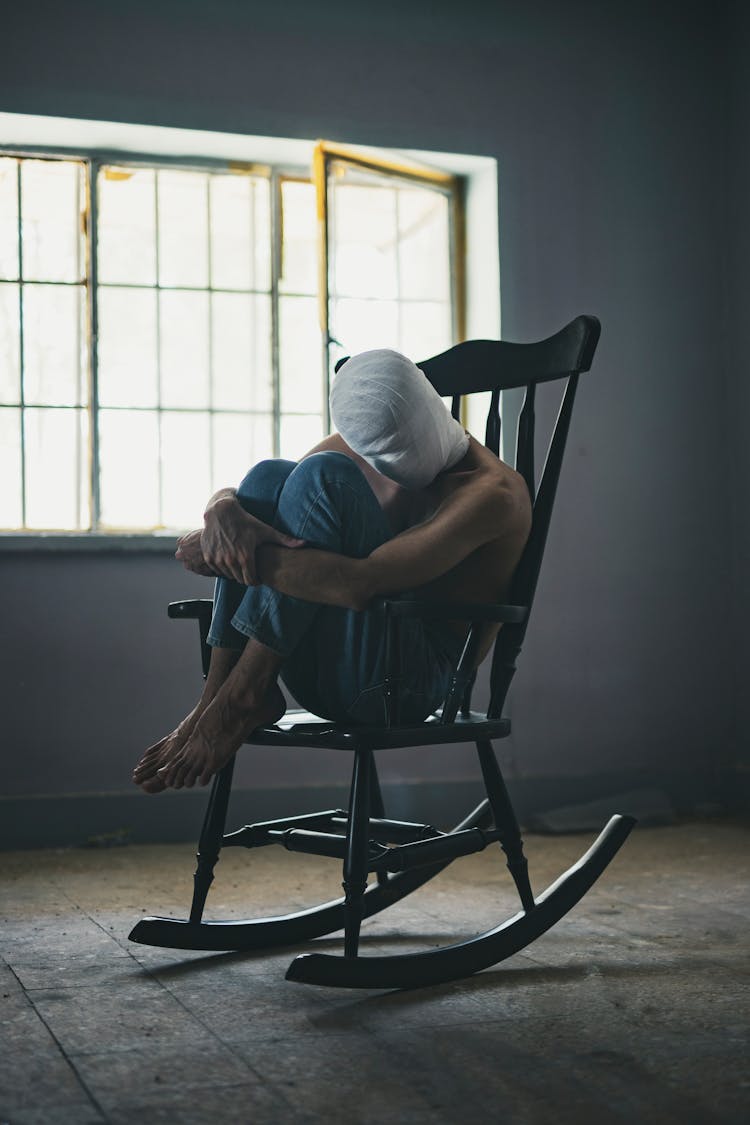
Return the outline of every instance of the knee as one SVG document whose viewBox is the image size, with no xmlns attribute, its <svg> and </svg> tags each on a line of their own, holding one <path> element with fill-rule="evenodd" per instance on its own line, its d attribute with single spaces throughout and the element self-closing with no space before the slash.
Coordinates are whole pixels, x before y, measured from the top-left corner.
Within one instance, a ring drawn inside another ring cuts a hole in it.
<svg viewBox="0 0 750 1125">
<path fill-rule="evenodd" d="M 311 455 L 299 463 L 294 470 L 292 480 L 296 486 L 322 488 L 327 482 L 345 483 L 355 488 L 361 487 L 366 482 L 363 474 L 351 457 L 337 451 L 325 451 Z"/>
<path fill-rule="evenodd" d="M 382 534 L 382 514 L 376 498 L 365 476 L 351 458 L 338 452 L 326 451 L 306 457 L 293 471 L 284 487 L 279 500 L 278 514 L 288 534 L 304 539 L 311 545 L 359 557 L 367 553 L 389 536 Z M 372 540 L 374 547 L 366 547 Z"/>
<path fill-rule="evenodd" d="M 295 462 L 278 459 L 267 459 L 257 463 L 245 476 L 237 488 L 237 499 L 244 504 L 267 500 L 273 501 L 295 467 Z"/>
</svg>

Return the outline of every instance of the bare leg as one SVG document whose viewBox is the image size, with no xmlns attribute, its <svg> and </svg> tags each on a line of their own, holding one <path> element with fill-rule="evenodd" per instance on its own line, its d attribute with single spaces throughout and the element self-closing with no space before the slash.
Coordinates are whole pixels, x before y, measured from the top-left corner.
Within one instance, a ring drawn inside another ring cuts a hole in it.
<svg viewBox="0 0 750 1125">
<path fill-rule="evenodd" d="M 147 749 L 145 753 L 136 766 L 133 773 L 133 781 L 149 793 L 160 792 L 165 788 L 165 784 L 157 775 L 157 771 L 169 762 L 184 746 L 200 717 L 214 698 L 235 665 L 241 653 L 240 649 L 213 647 L 207 678 L 201 696 L 193 710 L 184 718 L 172 732 Z"/>
<path fill-rule="evenodd" d="M 158 781 L 172 788 L 191 787 L 197 782 L 203 786 L 234 755 L 250 732 L 259 726 L 279 721 L 286 708 L 284 697 L 276 681 L 282 664 L 282 657 L 251 637 L 233 668 L 209 703 L 200 714 L 183 744 L 157 772 Z"/>
</svg>

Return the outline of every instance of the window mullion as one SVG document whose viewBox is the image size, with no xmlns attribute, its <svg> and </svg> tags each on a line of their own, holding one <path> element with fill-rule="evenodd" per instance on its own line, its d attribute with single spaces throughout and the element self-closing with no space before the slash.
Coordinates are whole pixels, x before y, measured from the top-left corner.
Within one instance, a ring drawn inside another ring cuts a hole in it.
<svg viewBox="0 0 750 1125">
<path fill-rule="evenodd" d="M 87 201 L 86 224 L 87 238 L 86 253 L 87 297 L 89 340 L 89 389 L 91 526 L 93 531 L 99 531 L 101 510 L 100 483 L 99 406 L 98 365 L 98 215 L 98 177 L 101 166 L 99 161 L 90 159 L 87 166 Z"/>
<path fill-rule="evenodd" d="M 457 343 L 466 340 L 466 237 L 464 187 L 462 181 L 458 180 L 450 198 L 449 216 L 450 230 L 449 245 L 454 341 Z"/>
<path fill-rule="evenodd" d="M 25 387 L 24 368 L 25 364 L 23 279 L 24 275 L 22 227 L 22 194 L 21 159 L 17 163 L 17 227 L 18 249 L 18 289 L 19 311 L 19 394 L 20 416 L 21 490 L 21 524 L 24 529 L 27 525 L 26 471 L 25 408 Z"/>
<path fill-rule="evenodd" d="M 323 382 L 323 416 L 325 433 L 329 433 L 331 428 L 329 396 L 330 374 L 330 345 L 332 341 L 330 329 L 330 217 L 329 213 L 330 195 L 328 188 L 329 160 L 323 144 L 317 144 L 313 156 L 313 177 L 316 193 L 316 205 L 318 229 L 319 281 L 319 311 L 321 334 L 321 371 Z"/>
<path fill-rule="evenodd" d="M 402 346 L 403 321 L 402 296 L 401 257 L 400 248 L 401 226 L 401 203 L 399 190 L 396 186 L 393 190 L 394 198 L 394 211 L 396 242 L 396 283 L 397 327 L 399 347 Z"/>
<path fill-rule="evenodd" d="M 207 248 L 208 280 L 208 291 L 207 295 L 208 307 L 208 361 L 209 365 L 208 396 L 208 430 L 209 474 L 212 493 L 215 468 L 214 413 L 214 378 L 215 372 L 214 325 L 213 256 L 212 215 L 213 199 L 212 194 L 213 178 L 209 172 L 206 177 Z"/>
<path fill-rule="evenodd" d="M 161 335 L 161 291 L 159 237 L 159 172 L 157 168 L 154 175 L 154 225 L 156 284 L 155 290 L 156 308 L 156 361 L 157 383 L 157 455 L 158 477 L 157 512 L 158 525 L 163 527 L 163 453 L 162 430 L 162 358 Z"/>
<path fill-rule="evenodd" d="M 283 234 L 281 180 L 278 170 L 274 169 L 271 174 L 270 193 L 271 217 L 271 341 L 273 429 L 272 440 L 273 457 L 280 457 L 281 413 L 280 390 L 280 309 L 279 290 L 282 253 L 281 241 Z"/>
</svg>

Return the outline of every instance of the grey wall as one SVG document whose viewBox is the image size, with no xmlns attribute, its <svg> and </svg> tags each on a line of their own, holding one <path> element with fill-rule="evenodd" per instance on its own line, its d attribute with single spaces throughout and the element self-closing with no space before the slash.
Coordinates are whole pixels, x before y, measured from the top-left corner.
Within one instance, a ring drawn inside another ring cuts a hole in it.
<svg viewBox="0 0 750 1125">
<path fill-rule="evenodd" d="M 604 329 L 594 371 L 582 387 L 535 612 L 511 702 L 515 734 L 501 750 L 515 778 L 560 781 L 601 775 L 670 779 L 677 788 L 716 777 L 733 753 L 730 604 L 730 525 L 727 468 L 725 368 L 716 330 L 722 322 L 726 222 L 725 37 L 708 4 L 547 2 L 381 3 L 374 5 L 285 3 L 264 9 L 238 0 L 49 4 L 28 0 L 7 15 L 0 110 L 116 120 L 491 155 L 499 161 L 503 336 L 523 340 L 548 334 L 582 311 L 600 316 Z M 124 791 L 134 757 L 189 708 L 198 685 L 189 626 L 164 618 L 166 600 L 208 588 L 165 557 L 42 555 L 2 557 L 5 786 L 14 795 Z M 342 774 L 338 756 L 258 754 L 242 759 L 241 783 L 267 786 L 318 782 Z M 463 778 L 474 776 L 469 752 L 393 754 L 386 775 Z M 747 283 L 746 254 L 737 256 L 731 284 Z"/>
</svg>

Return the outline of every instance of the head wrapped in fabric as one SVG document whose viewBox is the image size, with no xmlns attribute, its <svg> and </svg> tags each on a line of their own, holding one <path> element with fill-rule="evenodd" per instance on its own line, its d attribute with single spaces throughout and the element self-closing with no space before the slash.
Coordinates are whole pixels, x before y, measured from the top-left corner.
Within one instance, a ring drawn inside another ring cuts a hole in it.
<svg viewBox="0 0 750 1125">
<path fill-rule="evenodd" d="M 467 453 L 469 438 L 462 426 L 453 418 L 443 401 L 422 371 L 408 358 L 391 349 L 376 349 L 353 356 L 339 370 L 333 381 L 330 397 L 331 416 L 335 427 L 349 446 L 377 471 L 408 489 L 424 488 L 440 473 L 456 464 Z"/>
</svg>

